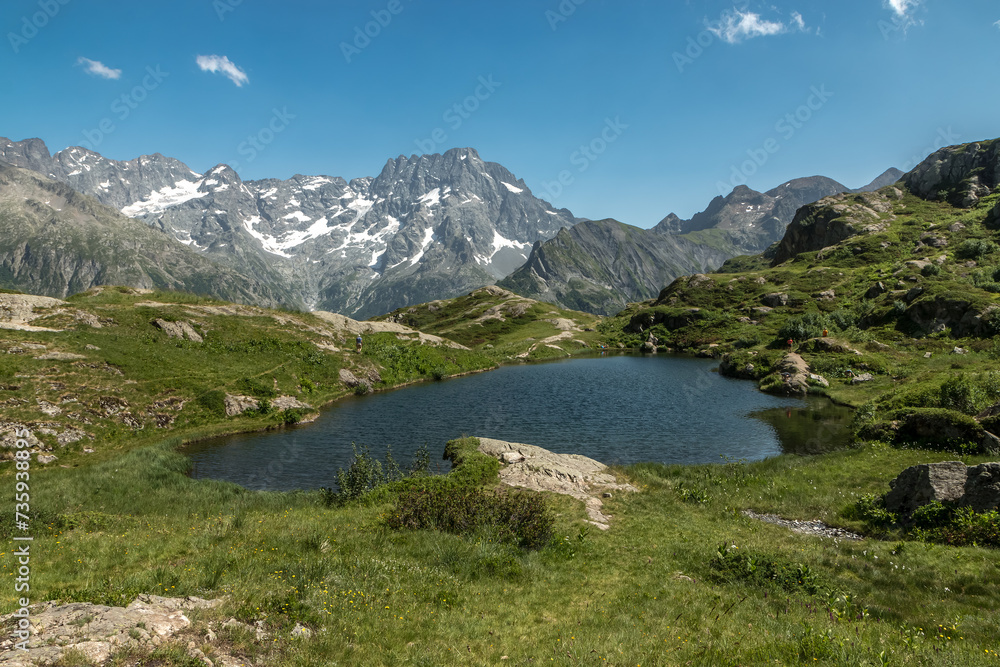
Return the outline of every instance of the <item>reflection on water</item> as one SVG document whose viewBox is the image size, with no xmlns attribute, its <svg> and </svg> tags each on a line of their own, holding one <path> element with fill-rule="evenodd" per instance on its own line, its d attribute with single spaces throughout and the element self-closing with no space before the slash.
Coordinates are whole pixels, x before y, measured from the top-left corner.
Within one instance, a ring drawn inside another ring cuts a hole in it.
<svg viewBox="0 0 1000 667">
<path fill-rule="evenodd" d="M 378 457 L 390 446 L 396 459 L 405 464 L 419 445 L 428 444 L 434 465 L 448 440 L 468 434 L 537 445 L 557 452 L 582 454 L 606 463 L 653 461 L 669 463 L 719 462 L 721 457 L 756 460 L 786 451 L 811 452 L 820 431 L 823 442 L 842 442 L 844 435 L 836 419 L 815 416 L 828 402 L 776 397 L 758 392 L 753 383 L 725 378 L 714 372 L 714 361 L 657 355 L 580 358 L 553 363 L 507 366 L 490 372 L 441 382 L 428 383 L 363 397 L 349 397 L 328 408 L 314 424 L 272 432 L 236 435 L 195 443 L 185 449 L 194 463 L 194 477 L 228 480 L 256 489 L 313 489 L 334 484 L 336 470 L 350 463 L 353 443 L 369 446 Z M 785 415 L 780 421 L 769 417 L 773 414 Z"/>
<path fill-rule="evenodd" d="M 800 406 L 789 406 L 782 408 L 772 408 L 756 412 L 751 415 L 769 424 L 774 428 L 783 452 L 803 455 L 820 454 L 846 447 L 850 441 L 850 426 L 853 415 L 853 409 L 832 403 L 827 399 L 819 397 L 807 397 Z"/>
</svg>

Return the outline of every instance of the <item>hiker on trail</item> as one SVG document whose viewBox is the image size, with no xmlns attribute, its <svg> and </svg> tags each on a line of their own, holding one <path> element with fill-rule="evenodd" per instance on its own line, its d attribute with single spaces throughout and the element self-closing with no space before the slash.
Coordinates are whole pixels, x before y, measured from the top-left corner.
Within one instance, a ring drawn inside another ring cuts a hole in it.
<svg viewBox="0 0 1000 667">
<path fill-rule="evenodd" d="M 792 350 L 793 348 L 793 339 L 789 337 L 788 342 L 787 340 L 789 350 Z"/>
<path fill-rule="evenodd" d="M 356 338 L 356 350 L 359 354 L 362 350 L 362 343 L 363 345 L 362 337 L 359 333 Z"/>
</svg>

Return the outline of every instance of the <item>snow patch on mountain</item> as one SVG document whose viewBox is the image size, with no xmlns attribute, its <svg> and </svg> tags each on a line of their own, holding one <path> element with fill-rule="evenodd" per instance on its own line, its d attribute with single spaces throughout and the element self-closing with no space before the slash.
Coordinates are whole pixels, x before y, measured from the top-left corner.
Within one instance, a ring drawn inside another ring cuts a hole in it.
<svg viewBox="0 0 1000 667">
<path fill-rule="evenodd" d="M 144 200 L 136 202 L 122 209 L 123 214 L 130 217 L 140 217 L 152 214 L 161 213 L 167 209 L 197 198 L 205 197 L 208 192 L 199 192 L 200 183 L 195 181 L 182 180 L 175 183 L 173 187 L 167 186 L 153 192 Z"/>
</svg>

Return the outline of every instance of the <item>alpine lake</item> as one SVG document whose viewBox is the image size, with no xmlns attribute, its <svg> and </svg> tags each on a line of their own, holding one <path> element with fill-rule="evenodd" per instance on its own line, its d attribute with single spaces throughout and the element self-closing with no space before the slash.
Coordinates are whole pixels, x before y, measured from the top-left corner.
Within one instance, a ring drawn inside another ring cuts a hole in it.
<svg viewBox="0 0 1000 667">
<path fill-rule="evenodd" d="M 335 486 L 337 469 L 349 467 L 356 448 L 367 447 L 373 456 L 382 460 L 388 448 L 404 470 L 419 447 L 426 444 L 434 472 L 447 472 L 451 463 L 440 459 L 446 441 L 466 435 L 487 437 L 539 446 L 555 452 L 581 454 L 610 465 L 649 462 L 692 464 L 761 459 L 781 454 L 818 454 L 848 445 L 852 410 L 821 397 L 791 398 L 762 394 L 752 382 L 722 377 L 716 370 L 718 361 L 665 355 L 610 354 L 549 362 L 504 366 L 492 371 L 362 396 L 349 396 L 327 407 L 313 423 L 269 431 L 217 437 L 188 444 L 183 451 L 192 460 L 192 477 L 230 481 L 254 490 L 304 490 Z"/>
</svg>

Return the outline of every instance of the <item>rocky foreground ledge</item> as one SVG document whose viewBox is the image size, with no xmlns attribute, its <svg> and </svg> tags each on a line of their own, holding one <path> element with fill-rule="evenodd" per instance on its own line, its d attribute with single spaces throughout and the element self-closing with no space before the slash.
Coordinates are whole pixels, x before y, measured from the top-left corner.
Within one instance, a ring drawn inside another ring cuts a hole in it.
<svg viewBox="0 0 1000 667">
<path fill-rule="evenodd" d="M 21 619 L 16 612 L 0 617 L 6 635 L 0 645 L 0 667 L 29 667 L 72 664 L 77 660 L 85 660 L 92 664 L 106 664 L 118 650 L 133 650 L 140 654 L 151 652 L 163 644 L 176 643 L 186 647 L 188 656 L 209 667 L 247 667 L 251 663 L 225 652 L 225 642 L 218 642 L 216 630 L 223 632 L 242 631 L 260 640 L 266 635 L 261 628 L 249 626 L 234 619 L 218 623 L 196 624 L 188 616 L 193 611 L 213 609 L 223 600 L 205 600 L 197 597 L 169 598 L 152 595 L 141 595 L 127 607 L 116 607 L 87 603 L 60 604 L 48 602 L 32 607 L 28 619 L 30 634 L 25 651 L 15 647 L 14 629 L 18 629 Z M 201 649 L 212 652 L 210 657 Z"/>
<path fill-rule="evenodd" d="M 637 488 L 629 484 L 619 483 L 604 464 L 585 456 L 572 454 L 558 454 L 536 446 L 479 437 L 479 451 L 500 461 L 503 465 L 500 472 L 501 483 L 537 491 L 547 491 L 571 496 L 584 502 L 590 523 L 603 530 L 609 529 L 610 516 L 603 513 L 603 503 L 600 496 L 610 498 L 613 491 L 636 492 Z"/>
</svg>

